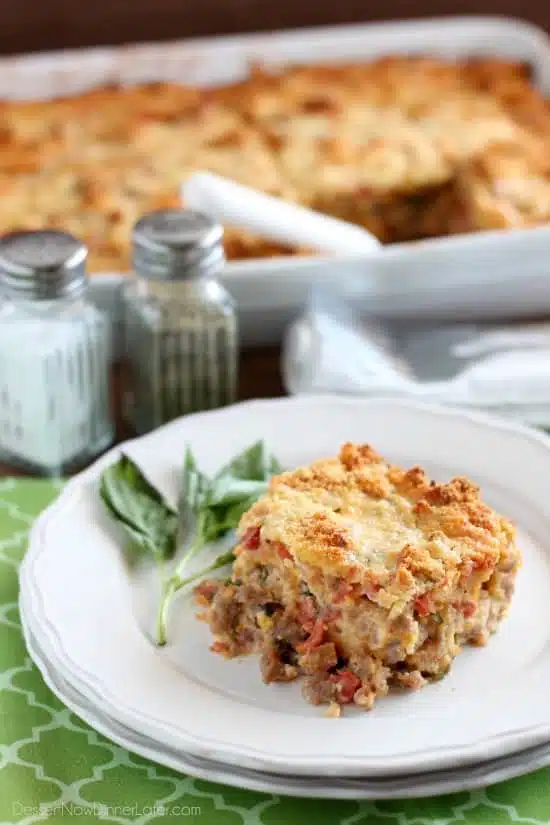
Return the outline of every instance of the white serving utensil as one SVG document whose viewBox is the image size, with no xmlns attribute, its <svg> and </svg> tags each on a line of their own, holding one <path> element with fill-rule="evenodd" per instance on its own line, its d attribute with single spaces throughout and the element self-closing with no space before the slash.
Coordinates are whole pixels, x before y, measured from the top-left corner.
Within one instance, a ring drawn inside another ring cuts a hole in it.
<svg viewBox="0 0 550 825">
<path fill-rule="evenodd" d="M 378 254 L 383 247 L 374 235 L 357 226 L 322 214 L 274 196 L 264 194 L 251 188 L 208 172 L 196 172 L 181 187 L 181 199 L 190 208 L 205 212 L 227 226 L 237 227 L 269 240 L 294 246 L 309 247 L 326 253 L 339 254 Z"/>
</svg>

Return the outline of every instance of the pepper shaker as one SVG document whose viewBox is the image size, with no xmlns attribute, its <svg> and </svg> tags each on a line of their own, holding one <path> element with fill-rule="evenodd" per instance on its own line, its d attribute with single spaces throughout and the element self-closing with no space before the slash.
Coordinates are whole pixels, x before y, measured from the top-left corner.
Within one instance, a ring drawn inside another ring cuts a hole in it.
<svg viewBox="0 0 550 825">
<path fill-rule="evenodd" d="M 133 231 L 133 255 L 134 277 L 123 292 L 126 354 L 126 414 L 134 430 L 143 433 L 181 415 L 231 404 L 236 399 L 238 346 L 236 309 L 233 299 L 218 279 L 225 262 L 222 240 L 223 229 L 206 215 L 185 209 L 155 211 L 139 220 Z"/>
<path fill-rule="evenodd" d="M 41 474 L 58 475 L 79 466 L 105 449 L 112 442 L 113 432 L 109 401 L 110 325 L 100 311 L 87 301 L 86 247 L 69 234 L 58 231 L 12 232 L 0 238 L 0 290 L 3 301 L 0 310 L 0 460 Z"/>
</svg>

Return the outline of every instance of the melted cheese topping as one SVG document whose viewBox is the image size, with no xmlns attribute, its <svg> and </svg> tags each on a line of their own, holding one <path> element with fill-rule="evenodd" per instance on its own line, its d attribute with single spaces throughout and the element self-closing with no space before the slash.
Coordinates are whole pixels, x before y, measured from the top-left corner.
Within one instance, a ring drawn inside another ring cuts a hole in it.
<svg viewBox="0 0 550 825">
<path fill-rule="evenodd" d="M 383 566 L 395 566 L 400 552 L 408 544 L 416 545 L 424 539 L 422 532 L 417 527 L 408 526 L 400 521 L 397 509 L 388 501 L 381 502 L 370 501 L 361 508 L 360 518 L 342 517 L 341 521 L 343 529 L 347 530 L 349 536 L 353 554 L 358 563 L 372 568 Z"/>
<path fill-rule="evenodd" d="M 273 478 L 268 491 L 243 517 L 239 529 L 241 533 L 252 527 L 260 527 L 262 540 L 283 543 L 297 563 L 316 566 L 340 575 L 369 571 L 379 579 L 402 569 L 412 576 L 443 580 L 449 571 L 468 560 L 479 566 L 497 564 L 501 556 L 513 542 L 514 530 L 511 524 L 493 511 L 480 500 L 478 488 L 466 479 L 458 478 L 444 485 L 432 484 L 420 468 L 404 471 L 385 462 L 370 447 L 345 444 L 337 458 L 325 460 Z"/>
</svg>

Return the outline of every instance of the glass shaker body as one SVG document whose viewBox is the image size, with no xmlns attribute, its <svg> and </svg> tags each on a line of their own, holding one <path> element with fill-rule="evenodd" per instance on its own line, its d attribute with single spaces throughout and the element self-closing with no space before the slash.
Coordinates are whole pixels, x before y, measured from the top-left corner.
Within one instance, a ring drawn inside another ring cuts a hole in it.
<svg viewBox="0 0 550 825">
<path fill-rule="evenodd" d="M 132 251 L 135 276 L 123 293 L 126 351 L 126 415 L 136 432 L 144 433 L 179 416 L 226 405 L 235 401 L 237 374 L 237 321 L 235 305 L 219 278 L 225 262 L 222 228 L 206 214 L 181 208 L 156 211 L 144 216 L 134 225 Z"/>
<path fill-rule="evenodd" d="M 113 436 L 109 399 L 110 325 L 101 313 L 87 301 L 86 247 L 70 234 L 56 230 L 13 231 L 0 238 L 0 460 L 40 474 L 58 475 L 79 467 L 107 447 Z"/>
<path fill-rule="evenodd" d="M 104 450 L 114 438 L 109 399 L 110 324 L 103 314 L 81 297 L 73 299 L 35 300 L 7 297 L 0 308 L 0 460 L 40 474 L 58 475 L 81 466 Z"/>
<path fill-rule="evenodd" d="M 235 402 L 237 390 L 238 335 L 236 309 L 233 299 L 217 278 L 210 277 L 168 282 L 147 280 L 138 276 L 126 286 L 123 296 L 125 325 L 126 365 L 126 411 L 133 429 L 138 433 L 144 433 L 181 415 L 219 407 Z"/>
</svg>

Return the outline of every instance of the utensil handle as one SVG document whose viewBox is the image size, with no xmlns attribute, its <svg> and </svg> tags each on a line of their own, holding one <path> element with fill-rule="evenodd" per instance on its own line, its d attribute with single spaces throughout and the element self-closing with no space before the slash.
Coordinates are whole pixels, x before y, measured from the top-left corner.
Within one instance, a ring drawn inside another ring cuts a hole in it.
<svg viewBox="0 0 550 825">
<path fill-rule="evenodd" d="M 324 252 L 344 254 L 378 254 L 383 247 L 374 236 L 357 226 L 329 217 L 279 198 L 261 193 L 253 189 L 210 173 L 199 172 L 192 175 L 181 187 L 181 196 L 187 206 L 209 214 L 224 224 L 247 230 L 254 234 L 280 243 L 313 248 Z"/>
</svg>

